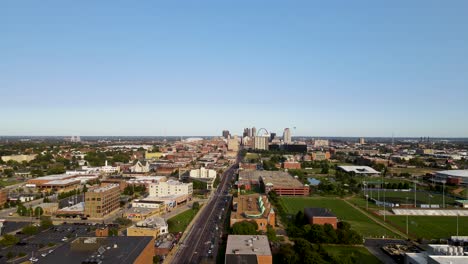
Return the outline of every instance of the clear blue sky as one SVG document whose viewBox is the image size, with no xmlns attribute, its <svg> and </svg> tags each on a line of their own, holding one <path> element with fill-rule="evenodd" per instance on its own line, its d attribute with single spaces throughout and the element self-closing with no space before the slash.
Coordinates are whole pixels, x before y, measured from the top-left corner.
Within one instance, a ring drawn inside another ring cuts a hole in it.
<svg viewBox="0 0 468 264">
<path fill-rule="evenodd" d="M 242 1 L 45 1 L 10 1 L 0 1 L 0 135 L 219 135 L 224 128 L 239 134 L 247 126 L 263 127 L 280 133 L 284 127 L 296 127 L 294 135 L 315 136 L 392 136 L 447 136 L 468 137 L 468 1 Z"/>
</svg>

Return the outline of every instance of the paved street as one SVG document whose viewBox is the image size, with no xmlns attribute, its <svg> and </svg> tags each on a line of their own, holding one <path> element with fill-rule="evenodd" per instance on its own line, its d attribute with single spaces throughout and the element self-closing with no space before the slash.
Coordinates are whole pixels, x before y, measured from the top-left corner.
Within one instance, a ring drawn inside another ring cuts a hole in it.
<svg viewBox="0 0 468 264">
<path fill-rule="evenodd" d="M 215 257 L 216 253 L 215 242 L 221 231 L 221 219 L 228 209 L 222 210 L 226 204 L 224 200 L 227 196 L 225 194 L 229 188 L 229 183 L 233 178 L 238 165 L 237 163 L 232 166 L 224 173 L 217 190 L 211 196 L 194 222 L 192 227 L 188 232 L 186 238 L 177 250 L 171 263 L 200 263 L 203 258 Z M 215 229 L 218 225 L 219 231 Z"/>
</svg>

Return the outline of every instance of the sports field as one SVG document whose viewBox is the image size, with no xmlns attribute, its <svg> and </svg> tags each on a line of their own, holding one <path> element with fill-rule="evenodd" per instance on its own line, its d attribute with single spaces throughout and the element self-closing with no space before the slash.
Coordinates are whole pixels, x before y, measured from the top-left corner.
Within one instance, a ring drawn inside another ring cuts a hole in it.
<svg viewBox="0 0 468 264">
<path fill-rule="evenodd" d="M 414 191 L 405 192 L 403 191 L 385 191 L 385 192 L 373 190 L 374 191 L 369 191 L 369 196 L 375 199 L 381 198 L 378 200 L 383 201 L 385 195 L 385 201 L 393 203 L 403 204 L 406 203 L 406 197 L 408 197 L 408 203 L 414 204 Z M 423 204 L 439 204 L 442 208 L 443 202 L 443 194 L 432 194 L 428 192 L 422 191 L 416 191 L 416 201 L 418 205 Z M 445 195 L 445 205 L 454 205 L 454 199 Z"/>
<path fill-rule="evenodd" d="M 187 226 L 191 221 L 194 217 L 198 211 L 199 210 L 188 209 L 190 210 L 188 210 L 177 215 L 171 218 L 167 221 L 169 228 L 169 232 L 172 233 L 180 232 L 184 232 Z"/>
<path fill-rule="evenodd" d="M 317 207 L 328 208 L 341 220 L 349 222 L 354 230 L 358 232 L 365 237 L 379 237 L 384 236 L 397 237 L 394 233 L 381 226 L 368 217 L 338 198 L 320 197 L 282 197 L 280 201 L 285 211 L 291 214 L 295 214 L 299 211 L 303 211 L 307 207 Z"/>
<path fill-rule="evenodd" d="M 457 227 L 457 217 L 445 216 L 409 216 L 408 219 L 409 234 L 416 238 L 434 239 L 443 238 L 448 238 L 452 236 L 456 235 Z M 388 220 L 394 225 L 399 227 L 399 229 L 406 232 L 406 216 L 396 216 L 392 215 L 387 217 L 387 221 Z M 468 217 L 459 217 L 459 236 L 468 236 Z"/>
<path fill-rule="evenodd" d="M 361 246 L 343 246 L 327 245 L 323 246 L 323 247 L 329 254 L 337 257 L 346 256 L 350 256 L 354 257 L 356 261 L 355 263 L 358 264 L 376 264 L 381 263 L 377 258 L 368 251 L 365 247 Z"/>
</svg>

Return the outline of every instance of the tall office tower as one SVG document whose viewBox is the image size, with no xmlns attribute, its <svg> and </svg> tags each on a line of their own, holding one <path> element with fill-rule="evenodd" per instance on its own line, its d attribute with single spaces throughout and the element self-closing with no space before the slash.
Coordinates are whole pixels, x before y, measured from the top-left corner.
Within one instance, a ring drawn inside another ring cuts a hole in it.
<svg viewBox="0 0 468 264">
<path fill-rule="evenodd" d="M 254 149 L 263 150 L 268 150 L 269 148 L 269 144 L 268 146 L 269 140 L 269 136 L 256 136 L 254 137 L 253 138 L 253 145 Z"/>
<path fill-rule="evenodd" d="M 251 137 L 251 129 L 249 128 L 244 128 L 243 137 L 247 137 L 245 136 Z"/>
<path fill-rule="evenodd" d="M 228 130 L 223 130 L 222 132 L 222 136 L 227 139 L 227 137 L 228 139 L 230 134 Z"/>
<path fill-rule="evenodd" d="M 291 133 L 289 128 L 285 128 L 283 134 L 283 138 L 284 144 L 291 144 L 292 142 L 291 137 Z"/>
<path fill-rule="evenodd" d="M 364 138 L 360 138 L 359 141 L 360 144 L 363 145 L 365 144 L 365 139 Z"/>
<path fill-rule="evenodd" d="M 257 136 L 257 129 L 254 127 L 252 127 L 251 132 L 252 133 L 251 137 L 253 137 Z"/>
<path fill-rule="evenodd" d="M 270 142 L 274 140 L 273 139 L 276 137 L 276 133 L 270 133 Z"/>
</svg>

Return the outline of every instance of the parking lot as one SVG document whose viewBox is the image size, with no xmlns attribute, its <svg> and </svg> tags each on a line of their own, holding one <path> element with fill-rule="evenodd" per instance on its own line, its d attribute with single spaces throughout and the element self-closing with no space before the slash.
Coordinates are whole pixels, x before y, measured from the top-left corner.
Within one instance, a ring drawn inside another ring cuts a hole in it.
<svg viewBox="0 0 468 264">
<path fill-rule="evenodd" d="M 98 224 L 81 224 L 75 223 L 73 224 L 70 223 L 52 227 L 35 235 L 29 236 L 24 234 L 20 231 L 15 235 L 20 238 L 20 242 L 13 246 L 6 248 L 0 250 L 0 263 L 5 263 L 7 254 L 11 252 L 17 255 L 21 253 L 26 254 L 26 256 L 11 263 L 20 263 L 28 259 L 34 254 L 34 257 L 39 259 L 43 258 L 42 254 L 48 254 L 50 250 L 60 246 L 80 236 L 94 236 L 96 228 L 104 227 L 106 225 Z"/>
</svg>

